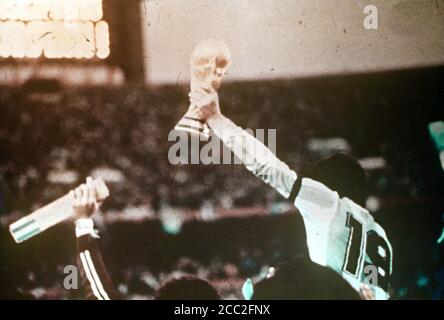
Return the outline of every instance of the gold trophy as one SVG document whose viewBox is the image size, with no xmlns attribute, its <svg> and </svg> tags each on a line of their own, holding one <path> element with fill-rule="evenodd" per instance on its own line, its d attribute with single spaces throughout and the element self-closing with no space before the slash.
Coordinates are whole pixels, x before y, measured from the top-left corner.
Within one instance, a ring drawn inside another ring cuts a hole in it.
<svg viewBox="0 0 444 320">
<path fill-rule="evenodd" d="M 231 62 L 231 53 L 227 45 L 224 41 L 216 39 L 206 39 L 199 42 L 192 54 L 190 66 L 191 72 L 191 79 L 190 83 L 191 91 L 201 88 L 207 89 L 211 87 L 216 91 L 220 88 L 222 81 Z M 196 134 L 201 134 L 207 137 L 209 136 L 209 129 L 204 120 L 200 119 L 196 113 L 197 106 L 190 105 L 187 112 L 175 126 L 175 130 L 184 131 Z"/>
</svg>

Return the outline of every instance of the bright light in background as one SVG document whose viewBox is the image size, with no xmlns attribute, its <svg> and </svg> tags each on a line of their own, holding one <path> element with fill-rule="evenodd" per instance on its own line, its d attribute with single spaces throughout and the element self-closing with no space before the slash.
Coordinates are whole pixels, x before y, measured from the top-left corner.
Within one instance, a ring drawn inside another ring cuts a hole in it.
<svg viewBox="0 0 444 320">
<path fill-rule="evenodd" d="M 63 1 L 57 0 L 0 0 L 0 57 L 27 58 L 37 58 L 43 55 L 47 58 L 95 58 L 104 59 L 110 55 L 109 40 L 109 28 L 107 22 L 103 21 L 102 0 L 67 0 Z"/>
</svg>

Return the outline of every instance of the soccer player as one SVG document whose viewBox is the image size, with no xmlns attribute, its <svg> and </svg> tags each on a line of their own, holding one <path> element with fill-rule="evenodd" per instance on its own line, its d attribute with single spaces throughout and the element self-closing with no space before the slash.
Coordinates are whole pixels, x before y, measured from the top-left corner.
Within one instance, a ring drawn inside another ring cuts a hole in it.
<svg viewBox="0 0 444 320">
<path fill-rule="evenodd" d="M 221 113 L 217 92 L 210 88 L 199 88 L 189 94 L 191 103 L 195 108 L 195 116 L 206 123 L 212 131 L 242 162 L 247 169 L 273 187 L 280 194 L 292 202 L 302 215 L 305 226 L 310 259 L 317 264 L 329 268 L 338 274 L 365 298 L 388 299 L 389 278 L 392 272 L 392 249 L 385 232 L 364 207 L 366 196 L 366 173 L 355 160 L 350 157 L 340 154 L 319 162 L 314 168 L 310 177 L 302 177 L 277 158 L 266 146 L 235 124 Z"/>
<path fill-rule="evenodd" d="M 98 241 L 99 237 L 97 232 L 94 228 L 94 223 L 91 217 L 98 211 L 98 204 L 95 197 L 95 188 L 91 178 L 87 178 L 86 184 L 83 184 L 71 192 L 74 199 L 75 231 L 77 242 L 77 249 L 76 260 L 80 272 L 82 286 L 85 298 L 93 300 L 111 300 L 122 299 L 122 297 L 114 288 L 101 254 Z M 215 288 L 208 282 L 193 276 L 184 276 L 179 278 L 171 280 L 167 282 L 155 292 L 155 298 L 159 300 L 217 300 L 221 298 Z"/>
</svg>

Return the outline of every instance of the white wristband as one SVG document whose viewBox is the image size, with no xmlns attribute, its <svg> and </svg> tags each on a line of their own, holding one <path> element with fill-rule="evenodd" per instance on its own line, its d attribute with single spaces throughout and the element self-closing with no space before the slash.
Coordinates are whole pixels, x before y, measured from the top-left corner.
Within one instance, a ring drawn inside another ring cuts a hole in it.
<svg viewBox="0 0 444 320">
<path fill-rule="evenodd" d="M 94 221 L 90 218 L 80 218 L 75 221 L 75 226 L 76 226 L 75 230 L 76 236 L 77 238 L 82 236 L 86 234 L 90 234 L 94 237 L 98 237 L 96 230 L 94 228 Z"/>
</svg>

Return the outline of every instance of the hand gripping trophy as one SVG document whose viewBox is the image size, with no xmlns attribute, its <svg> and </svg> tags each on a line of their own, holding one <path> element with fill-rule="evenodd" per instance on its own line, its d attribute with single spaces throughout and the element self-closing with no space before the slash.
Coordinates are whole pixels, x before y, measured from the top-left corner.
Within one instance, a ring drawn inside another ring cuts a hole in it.
<svg viewBox="0 0 444 320">
<path fill-rule="evenodd" d="M 190 83 L 191 91 L 199 89 L 212 89 L 216 91 L 220 88 L 222 81 L 231 62 L 231 53 L 227 45 L 224 41 L 217 39 L 206 39 L 199 42 L 193 52 L 191 59 L 191 79 Z M 190 105 L 187 112 L 175 126 L 175 130 L 183 131 L 200 134 L 208 137 L 209 130 L 205 122 L 198 117 L 196 113 L 197 106 Z"/>
</svg>

